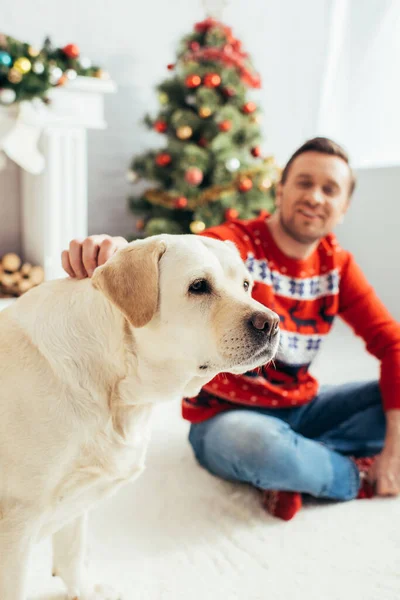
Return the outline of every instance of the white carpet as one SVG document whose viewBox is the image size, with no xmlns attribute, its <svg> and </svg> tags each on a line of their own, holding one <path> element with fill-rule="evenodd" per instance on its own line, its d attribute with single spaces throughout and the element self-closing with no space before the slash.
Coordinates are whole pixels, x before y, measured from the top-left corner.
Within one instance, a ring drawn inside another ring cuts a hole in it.
<svg viewBox="0 0 400 600">
<path fill-rule="evenodd" d="M 91 567 L 97 581 L 111 584 L 122 592 L 126 600 L 400 600 L 400 500 L 378 499 L 338 504 L 312 504 L 303 509 L 293 521 L 287 523 L 271 518 L 260 509 L 258 493 L 247 486 L 223 482 L 205 472 L 196 464 L 187 440 L 188 426 L 180 417 L 179 406 L 162 405 L 156 411 L 147 469 L 142 477 L 99 508 L 91 517 Z M 341 326 L 336 328 L 314 370 L 323 382 L 332 383 L 354 379 L 372 379 L 379 370 L 376 361 L 364 353 L 362 343 Z M 32 566 L 30 590 L 32 600 L 64 600 L 61 583 L 50 576 L 50 544 L 46 541 L 37 546 Z"/>
</svg>

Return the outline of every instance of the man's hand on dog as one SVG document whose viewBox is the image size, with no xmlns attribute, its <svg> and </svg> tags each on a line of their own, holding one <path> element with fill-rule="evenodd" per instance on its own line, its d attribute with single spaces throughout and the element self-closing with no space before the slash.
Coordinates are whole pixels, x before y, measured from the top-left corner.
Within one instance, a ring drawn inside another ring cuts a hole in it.
<svg viewBox="0 0 400 600">
<path fill-rule="evenodd" d="M 68 250 L 64 250 L 61 257 L 63 269 L 67 272 L 70 277 L 80 279 L 92 276 L 96 267 L 105 263 L 115 252 L 128 244 L 127 240 L 121 237 L 114 237 L 104 234 L 102 235 L 95 235 L 88 237 L 84 240 L 75 239 L 70 242 Z"/>
</svg>

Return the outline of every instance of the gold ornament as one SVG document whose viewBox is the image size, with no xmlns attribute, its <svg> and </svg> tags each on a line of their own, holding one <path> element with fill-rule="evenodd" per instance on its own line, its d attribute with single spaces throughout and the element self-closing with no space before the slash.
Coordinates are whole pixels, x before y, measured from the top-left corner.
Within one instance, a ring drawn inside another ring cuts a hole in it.
<svg viewBox="0 0 400 600">
<path fill-rule="evenodd" d="M 31 63 L 29 59 L 25 57 L 19 57 L 14 63 L 13 68 L 22 74 L 24 74 L 28 73 L 31 69 Z"/>
<path fill-rule="evenodd" d="M 11 83 L 19 83 L 22 79 L 22 74 L 17 70 L 13 68 L 9 70 L 8 77 L 8 78 Z"/>
<path fill-rule="evenodd" d="M 160 104 L 167 104 L 169 100 L 169 99 L 168 95 L 164 92 L 161 92 L 159 95 L 159 100 Z"/>
<path fill-rule="evenodd" d="M 199 110 L 199 116 L 202 118 L 208 118 L 212 113 L 211 109 L 207 106 L 201 106 Z"/>
<path fill-rule="evenodd" d="M 37 57 L 40 53 L 40 51 L 38 49 L 31 46 L 28 49 L 28 54 L 32 57 Z"/>
<path fill-rule="evenodd" d="M 204 231 L 206 227 L 205 223 L 201 221 L 194 221 L 190 223 L 190 229 L 192 233 L 197 234 L 198 234 Z"/>
<path fill-rule="evenodd" d="M 192 128 L 189 126 L 181 126 L 176 130 L 176 134 L 179 139 L 184 140 L 188 139 L 192 136 L 193 132 Z"/>
<path fill-rule="evenodd" d="M 101 69 L 99 69 L 95 71 L 94 75 L 95 77 L 103 80 L 107 80 L 111 78 L 110 77 L 109 73 Z"/>
<path fill-rule="evenodd" d="M 266 191 L 270 189 L 272 185 L 272 182 L 270 178 L 266 177 L 267 178 L 264 178 L 260 184 L 259 189 L 263 191 Z"/>
<path fill-rule="evenodd" d="M 262 119 L 260 115 L 254 115 L 250 117 L 250 122 L 256 124 L 260 124 L 262 121 Z"/>
</svg>

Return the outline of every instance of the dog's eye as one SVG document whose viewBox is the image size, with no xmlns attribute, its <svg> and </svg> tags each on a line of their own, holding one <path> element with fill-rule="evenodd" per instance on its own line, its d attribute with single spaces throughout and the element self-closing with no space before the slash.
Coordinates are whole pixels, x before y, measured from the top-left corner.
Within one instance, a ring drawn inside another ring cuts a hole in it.
<svg viewBox="0 0 400 600">
<path fill-rule="evenodd" d="M 211 287 L 209 283 L 206 279 L 199 279 L 195 281 L 189 286 L 189 293 L 194 294 L 200 295 L 203 294 L 209 294 L 211 291 Z"/>
<path fill-rule="evenodd" d="M 250 285 L 249 281 L 245 280 L 243 284 L 244 290 L 247 292 L 249 289 Z"/>
</svg>

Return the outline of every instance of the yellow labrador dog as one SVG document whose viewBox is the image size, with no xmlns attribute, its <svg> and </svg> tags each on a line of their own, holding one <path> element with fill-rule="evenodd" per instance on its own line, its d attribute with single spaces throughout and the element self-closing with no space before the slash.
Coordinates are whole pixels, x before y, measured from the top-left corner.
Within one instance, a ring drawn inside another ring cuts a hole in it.
<svg viewBox="0 0 400 600">
<path fill-rule="evenodd" d="M 136 478 L 143 469 L 149 434 L 149 420 L 154 403 L 197 394 L 202 386 L 219 372 L 241 373 L 270 361 L 276 352 L 279 337 L 278 316 L 251 298 L 251 278 L 233 244 L 189 235 L 171 236 L 163 235 L 132 243 L 120 250 L 88 280 L 66 279 L 48 282 L 29 292 L 0 315 L 0 600 L 26 600 L 27 566 L 34 542 L 44 536 L 53 535 L 53 570 L 65 582 L 68 600 L 117 599 L 113 592 L 88 585 L 84 573 L 85 513 L 101 499 L 115 493 L 121 485 Z"/>
</svg>

